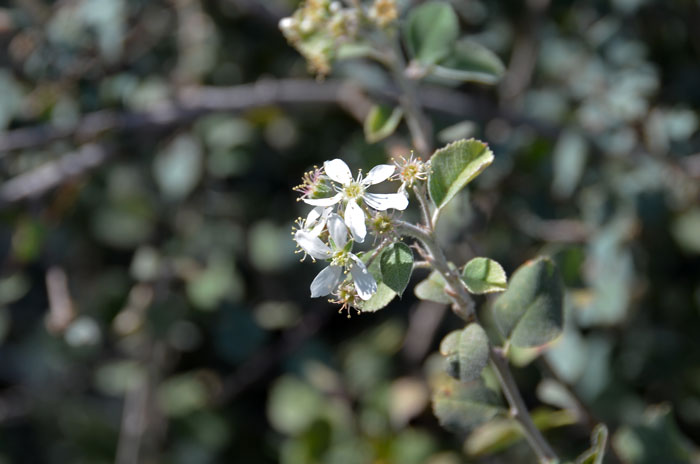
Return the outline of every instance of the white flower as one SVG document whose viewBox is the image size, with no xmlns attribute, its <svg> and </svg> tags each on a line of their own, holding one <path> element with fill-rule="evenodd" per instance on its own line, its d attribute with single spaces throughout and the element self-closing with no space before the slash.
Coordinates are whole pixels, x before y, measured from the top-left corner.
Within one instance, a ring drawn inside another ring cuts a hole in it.
<svg viewBox="0 0 700 464">
<path fill-rule="evenodd" d="M 348 242 L 348 230 L 341 217 L 334 213 L 328 217 L 327 225 L 331 238 L 329 246 L 311 232 L 301 230 L 296 233 L 295 240 L 312 258 L 330 260 L 330 264 L 317 275 L 310 286 L 311 297 L 318 297 L 331 294 L 345 279 L 345 274 L 350 273 L 359 297 L 364 300 L 369 299 L 377 290 L 377 283 L 362 261 L 350 251 L 353 242 Z"/>
<path fill-rule="evenodd" d="M 309 254 L 315 262 L 315 257 L 308 247 L 313 245 L 309 245 L 309 241 L 307 237 L 317 237 L 322 233 L 332 209 L 328 207 L 326 208 L 318 206 L 311 210 L 305 219 L 299 218 L 297 221 L 298 227 L 293 227 L 293 231 L 294 239 L 302 250 L 297 250 L 297 253 L 301 252 L 305 253 L 302 262 Z"/>
<path fill-rule="evenodd" d="M 408 199 L 404 193 L 384 194 L 366 193 L 366 188 L 386 180 L 394 174 L 395 166 L 391 165 L 378 165 L 371 169 L 367 176 L 363 178 L 361 172 L 354 181 L 351 172 L 346 163 L 339 159 L 324 162 L 324 169 L 327 176 L 332 180 L 342 185 L 336 188 L 337 194 L 329 198 L 313 199 L 304 198 L 303 201 L 314 206 L 331 206 L 346 201 L 346 207 L 344 213 L 344 219 L 355 240 L 360 243 L 364 241 L 366 234 L 365 215 L 358 203 L 361 199 L 368 206 L 376 210 L 383 211 L 390 209 L 405 210 L 408 204 Z"/>
</svg>

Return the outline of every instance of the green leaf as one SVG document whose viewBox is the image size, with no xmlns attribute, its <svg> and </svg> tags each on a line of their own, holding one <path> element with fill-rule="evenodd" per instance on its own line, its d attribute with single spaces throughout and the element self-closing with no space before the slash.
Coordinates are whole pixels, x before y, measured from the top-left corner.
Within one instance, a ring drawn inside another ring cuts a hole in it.
<svg viewBox="0 0 700 464">
<path fill-rule="evenodd" d="M 635 425 L 626 424 L 619 426 L 612 437 L 612 446 L 622 462 L 633 464 L 678 464 L 697 463 L 697 446 L 686 436 L 680 430 L 674 419 L 674 415 L 669 404 L 648 405 L 641 418 L 637 419 Z"/>
<path fill-rule="evenodd" d="M 431 1 L 411 10 L 404 25 L 403 32 L 405 43 L 411 55 L 420 62 L 426 65 L 434 64 L 448 56 L 459 34 L 459 28 L 458 19 L 452 7 L 449 3 L 437 1 Z"/>
<path fill-rule="evenodd" d="M 380 266 L 383 282 L 400 296 L 402 295 L 410 279 L 413 267 L 413 254 L 409 247 L 405 244 L 400 242 L 396 242 L 385 249 L 382 253 L 380 259 Z"/>
<path fill-rule="evenodd" d="M 383 281 L 381 269 L 380 260 L 375 259 L 368 268 L 369 271 L 373 276 L 377 282 L 378 287 L 376 292 L 369 300 L 361 301 L 358 305 L 358 309 L 363 312 L 375 312 L 385 307 L 393 300 L 397 293 L 393 290 Z"/>
<path fill-rule="evenodd" d="M 446 375 L 435 387 L 433 394 L 433 410 L 441 425 L 447 429 L 457 433 L 467 433 L 475 427 L 491 419 L 503 411 L 498 395 L 494 391 L 487 388 L 481 380 L 466 383 L 457 381 Z"/>
<path fill-rule="evenodd" d="M 480 426 L 469 435 L 465 444 L 465 451 L 472 457 L 482 456 L 502 451 L 523 439 L 522 426 L 514 419 L 508 418 L 504 419 L 495 419 Z M 532 412 L 533 421 L 539 430 L 546 430 L 575 424 L 578 420 L 576 414 L 568 410 L 555 410 L 540 408 Z"/>
<path fill-rule="evenodd" d="M 602 464 L 606 448 L 608 436 L 608 428 L 603 424 L 598 424 L 593 431 L 591 435 L 591 447 L 577 458 L 575 462 L 577 464 Z"/>
<path fill-rule="evenodd" d="M 505 272 L 499 263 L 488 258 L 482 257 L 478 257 L 471 260 L 466 264 L 462 274 L 462 278 L 470 292 L 476 294 L 481 294 L 504 291 L 507 287 L 507 280 Z"/>
<path fill-rule="evenodd" d="M 452 302 L 450 299 L 445 293 L 445 289 L 446 283 L 442 276 L 437 271 L 433 271 L 426 279 L 417 284 L 414 290 L 415 295 L 420 299 L 425 300 L 448 304 Z"/>
<path fill-rule="evenodd" d="M 364 131 L 365 137 L 368 143 L 375 143 L 391 135 L 397 128 L 403 116 L 403 112 L 400 107 L 393 108 L 381 105 L 376 105 L 371 108 L 364 121 Z"/>
<path fill-rule="evenodd" d="M 293 376 L 286 375 L 279 378 L 272 387 L 268 400 L 267 411 L 268 419 L 274 429 L 280 432 L 290 435 L 298 435 L 310 426 L 324 408 L 324 402 L 322 396 L 307 383 Z"/>
<path fill-rule="evenodd" d="M 431 158 L 431 172 L 428 180 L 430 196 L 437 208 L 442 208 L 464 187 L 488 166 L 494 159 L 493 154 L 486 144 L 474 139 L 455 141 L 436 151 Z"/>
<path fill-rule="evenodd" d="M 393 300 L 396 295 L 396 292 L 382 282 L 378 282 L 378 286 L 377 291 L 369 300 L 363 301 L 360 303 L 358 308 L 363 312 L 374 312 L 385 307 Z"/>
<path fill-rule="evenodd" d="M 465 329 L 451 332 L 442 341 L 440 347 L 441 354 L 447 358 L 447 372 L 450 376 L 463 382 L 471 381 L 480 378 L 482 370 L 488 364 L 489 356 L 489 340 L 483 328 L 478 323 L 471 323 Z"/>
<path fill-rule="evenodd" d="M 200 180 L 203 168 L 202 161 L 203 156 L 201 144 L 190 135 L 181 135 L 176 138 L 162 151 L 155 156 L 153 163 L 153 172 L 156 182 L 164 196 L 169 199 L 178 200 L 182 199 L 191 193 L 196 187 Z"/>
<path fill-rule="evenodd" d="M 505 67 L 499 57 L 489 49 L 478 43 L 467 39 L 463 39 L 456 43 L 452 52 L 446 59 L 430 69 L 431 74 L 437 77 L 463 82 L 475 82 L 487 84 L 493 84 L 499 81 L 504 74 Z"/>
<path fill-rule="evenodd" d="M 523 264 L 513 275 L 508 288 L 493 304 L 493 311 L 496 324 L 501 332 L 514 346 L 527 347 L 542 345 L 555 339 L 562 332 L 563 314 L 563 290 L 561 280 L 554 262 L 547 258 L 541 257 Z"/>
</svg>

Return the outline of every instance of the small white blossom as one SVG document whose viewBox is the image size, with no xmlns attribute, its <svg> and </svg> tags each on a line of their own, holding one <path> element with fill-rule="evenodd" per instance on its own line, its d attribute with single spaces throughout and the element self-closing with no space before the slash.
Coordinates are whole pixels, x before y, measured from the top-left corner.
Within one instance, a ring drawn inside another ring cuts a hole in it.
<svg viewBox="0 0 700 464">
<path fill-rule="evenodd" d="M 358 202 L 362 200 L 369 207 L 379 211 L 384 211 L 390 209 L 404 210 L 408 205 L 408 198 L 404 193 L 382 194 L 367 193 L 365 189 L 370 186 L 387 180 L 394 174 L 395 166 L 386 164 L 374 166 L 364 179 L 361 173 L 353 180 L 351 172 L 346 163 L 339 159 L 324 162 L 324 170 L 329 179 L 341 185 L 334 188 L 337 192 L 333 197 L 314 199 L 306 198 L 302 201 L 315 206 L 331 206 L 344 201 L 346 205 L 344 213 L 344 219 L 354 238 L 358 242 L 363 242 L 366 235 L 365 214 Z"/>
<path fill-rule="evenodd" d="M 346 273 L 350 273 L 359 297 L 364 300 L 369 299 L 377 290 L 377 283 L 362 261 L 354 254 L 350 252 L 353 243 L 348 243 L 348 230 L 341 217 L 334 213 L 328 216 L 327 226 L 330 236 L 330 247 L 310 231 L 299 230 L 294 239 L 312 258 L 330 260 L 330 264 L 317 275 L 310 286 L 311 297 L 318 297 L 328 295 L 334 292 L 345 279 Z"/>
<path fill-rule="evenodd" d="M 318 206 L 311 210 L 305 219 L 300 219 L 297 221 L 298 227 L 293 228 L 294 239 L 297 243 L 304 255 L 303 261 L 308 254 L 315 262 L 315 256 L 314 241 L 309 242 L 309 237 L 319 237 L 326 225 L 329 216 L 333 208 L 326 208 Z"/>
</svg>

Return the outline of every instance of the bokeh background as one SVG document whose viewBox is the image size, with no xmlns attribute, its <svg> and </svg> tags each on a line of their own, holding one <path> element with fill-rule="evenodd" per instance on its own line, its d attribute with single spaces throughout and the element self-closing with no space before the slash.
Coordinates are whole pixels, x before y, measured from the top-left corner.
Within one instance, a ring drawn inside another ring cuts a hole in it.
<svg viewBox="0 0 700 464">
<path fill-rule="evenodd" d="M 443 305 L 416 301 L 411 291 L 378 313 L 347 318 L 322 299 L 310 300 L 308 286 L 319 266 L 299 262 L 289 232 L 294 219 L 305 212 L 291 190 L 305 170 L 335 156 L 364 169 L 411 151 L 406 126 L 384 142 L 368 144 L 360 124 L 372 102 L 393 103 L 397 90 L 382 68 L 362 60 L 341 61 L 324 81 L 315 80 L 296 51 L 286 43 L 276 24 L 298 5 L 290 0 L 15 0 L 0 10 L 0 463 L 363 463 L 432 464 L 535 462 L 527 445 L 491 426 L 466 440 L 441 429 L 431 411 L 426 375 L 442 335 L 461 324 Z M 515 351 L 516 379 L 556 450 L 571 459 L 587 447 L 592 426 L 602 421 L 610 427 L 613 449 L 608 462 L 653 463 L 699 462 L 700 417 L 700 3 L 694 0 L 516 1 L 451 0 L 465 32 L 500 55 L 508 71 L 498 86 L 421 84 L 419 93 L 440 143 L 471 135 L 488 142 L 496 159 L 440 222 L 440 233 L 450 258 L 459 264 L 474 254 L 496 258 L 510 275 L 526 259 L 545 253 L 557 260 L 567 285 L 567 332 L 547 353 Z"/>
</svg>

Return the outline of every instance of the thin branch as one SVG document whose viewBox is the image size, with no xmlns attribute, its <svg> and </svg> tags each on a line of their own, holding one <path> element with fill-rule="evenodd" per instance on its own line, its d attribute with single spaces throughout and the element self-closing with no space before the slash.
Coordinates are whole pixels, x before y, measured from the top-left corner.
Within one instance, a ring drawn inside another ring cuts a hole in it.
<svg viewBox="0 0 700 464">
<path fill-rule="evenodd" d="M 549 464 L 558 461 L 557 456 L 541 433 L 534 424 L 518 388 L 514 381 L 507 361 L 500 348 L 490 347 L 490 358 L 495 370 L 505 397 L 510 405 L 512 417 L 518 421 L 523 428 L 524 434 L 542 464 Z M 429 254 L 429 260 L 446 281 L 445 293 L 452 299 L 454 312 L 461 318 L 466 321 L 476 320 L 473 300 L 467 291 L 460 278 L 450 267 L 442 250 L 435 241 L 432 230 L 427 230 L 421 227 L 401 221 L 396 221 L 397 230 L 421 241 Z"/>
<path fill-rule="evenodd" d="M 0 135 L 0 158 L 10 151 L 39 147 L 58 140 L 74 137 L 78 142 L 91 140 L 110 131 L 142 131 L 182 124 L 209 113 L 216 112 L 238 112 L 254 108 L 273 105 L 296 104 L 338 104 L 356 119 L 362 122 L 372 103 L 358 86 L 346 81 L 330 81 L 322 83 L 306 79 L 267 79 L 252 83 L 229 87 L 184 87 L 173 101 L 164 101 L 143 112 L 125 112 L 114 110 L 103 110 L 87 114 L 72 127 L 66 128 L 59 128 L 49 125 L 40 125 L 8 131 Z"/>
<path fill-rule="evenodd" d="M 331 80 L 320 82 L 309 79 L 266 79 L 257 82 L 228 87 L 185 87 L 174 100 L 162 102 L 146 111 L 134 112 L 115 110 L 103 110 L 86 114 L 74 126 L 61 128 L 46 124 L 24 127 L 0 133 L 0 159 L 12 151 L 40 147 L 59 140 L 74 138 L 78 144 L 92 140 L 111 131 L 144 131 L 184 124 L 200 116 L 216 112 L 238 112 L 262 106 L 293 104 L 337 104 L 359 121 L 363 121 L 372 104 L 370 99 L 359 86 L 347 81 Z M 457 117 L 485 121 L 497 116 L 516 125 L 527 125 L 546 137 L 556 138 L 560 131 L 559 127 L 508 111 L 499 110 L 492 100 L 471 97 L 456 91 L 436 86 L 422 84 L 416 96 L 417 104 L 430 110 Z M 372 89 L 372 95 L 377 98 L 397 102 L 400 98 L 399 90 L 393 86 L 380 89 Z"/>
<path fill-rule="evenodd" d="M 502 388 L 503 393 L 511 407 L 511 416 L 518 421 L 523 428 L 525 437 L 537 455 L 540 463 L 545 464 L 558 462 L 557 456 L 539 430 L 535 425 L 520 394 L 519 389 L 512 376 L 507 359 L 499 348 L 490 347 L 490 359 L 494 367 Z"/>
<path fill-rule="evenodd" d="M 75 151 L 63 156 L 55 161 L 49 162 L 34 169 L 13 178 L 0 185 L 0 208 L 27 198 L 39 196 L 47 191 L 100 165 L 112 155 L 112 151 L 100 145 L 88 144 Z"/>
<path fill-rule="evenodd" d="M 420 205 L 423 217 L 424 224 L 427 228 L 431 229 L 435 226 L 431 215 L 430 204 L 427 198 L 425 188 L 424 186 L 420 186 L 416 184 L 413 188 L 414 193 L 418 200 Z"/>
</svg>

